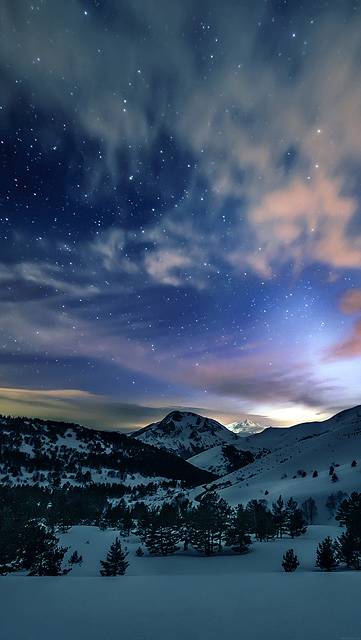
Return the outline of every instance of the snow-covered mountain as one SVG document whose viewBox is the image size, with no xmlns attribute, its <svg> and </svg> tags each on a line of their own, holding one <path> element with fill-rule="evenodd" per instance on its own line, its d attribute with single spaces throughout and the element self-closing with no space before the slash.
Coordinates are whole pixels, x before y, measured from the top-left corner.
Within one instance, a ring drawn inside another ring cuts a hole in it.
<svg viewBox="0 0 361 640">
<path fill-rule="evenodd" d="M 304 423 L 288 428 L 269 428 L 260 433 L 242 439 L 243 449 L 254 452 L 270 450 L 268 454 L 258 458 L 253 462 L 240 470 L 234 471 L 214 483 L 222 493 L 223 497 L 232 503 L 248 500 L 252 498 L 265 498 L 272 501 L 280 495 L 293 497 L 299 501 L 311 496 L 318 500 L 320 508 L 324 508 L 328 496 L 340 492 L 349 493 L 356 490 L 361 491 L 361 405 L 342 412 L 323 422 Z M 334 467 L 335 477 L 330 471 L 330 467 Z"/>
<path fill-rule="evenodd" d="M 192 412 L 180 411 L 173 411 L 160 421 L 149 425 L 131 434 L 130 437 L 174 453 L 181 457 L 186 459 L 217 445 L 228 444 L 233 444 L 238 442 L 238 436 L 230 431 L 220 423 L 212 419 L 201 416 Z"/>
<path fill-rule="evenodd" d="M 254 422 L 249 418 L 245 418 L 245 419 L 237 422 L 233 422 L 229 424 L 225 425 L 227 429 L 240 436 L 248 436 L 257 433 L 262 432 L 265 428 L 265 426 Z"/>
<path fill-rule="evenodd" d="M 193 486 L 210 481 L 211 477 L 208 473 L 197 468 L 171 453 L 151 446 L 144 442 L 113 431 L 100 431 L 83 427 L 75 424 L 24 418 L 15 418 L 0 416 L 0 484 L 19 484 L 60 487 L 64 485 L 86 487 L 94 484 L 103 485 L 120 484 L 127 488 L 148 483 L 158 483 L 165 479 L 171 481 L 176 480 Z"/>
</svg>

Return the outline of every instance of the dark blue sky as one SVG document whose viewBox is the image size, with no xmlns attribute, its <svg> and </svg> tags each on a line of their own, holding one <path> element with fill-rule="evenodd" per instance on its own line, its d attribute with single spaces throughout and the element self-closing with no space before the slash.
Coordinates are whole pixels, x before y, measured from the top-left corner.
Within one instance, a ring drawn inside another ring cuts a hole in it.
<svg viewBox="0 0 361 640">
<path fill-rule="evenodd" d="M 361 2 L 189 1 L 137 0 L 4 2 L 0 6 L 0 142 L 1 182 L 0 207 L 0 412 L 74 419 L 86 424 L 126 427 L 145 424 L 174 407 L 190 407 L 226 421 L 248 414 L 266 423 L 285 424 L 327 414 L 360 401 L 361 347 L 361 230 L 360 208 L 361 144 L 361 87 L 359 74 L 361 50 Z"/>
</svg>

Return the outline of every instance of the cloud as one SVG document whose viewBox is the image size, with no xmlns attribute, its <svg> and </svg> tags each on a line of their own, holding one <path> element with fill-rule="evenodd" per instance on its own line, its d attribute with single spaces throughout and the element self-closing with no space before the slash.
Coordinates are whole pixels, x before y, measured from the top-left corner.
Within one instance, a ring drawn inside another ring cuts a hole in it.
<svg viewBox="0 0 361 640">
<path fill-rule="evenodd" d="M 112 428 L 128 430 L 161 418 L 172 409 L 159 407 L 148 407 L 137 404 L 119 402 L 107 397 L 78 390 L 67 389 L 53 390 L 10 388 L 0 388 L 0 410 L 1 414 L 22 415 L 32 417 L 49 418 L 59 420 L 78 422 L 87 426 L 96 426 L 100 428 Z"/>
<path fill-rule="evenodd" d="M 345 340 L 338 343 L 329 351 L 328 356 L 330 358 L 336 358 L 345 359 L 359 357 L 361 354 L 361 319 L 353 327 L 349 336 Z"/>
<path fill-rule="evenodd" d="M 170 405 L 147 406 L 135 403 L 120 402 L 113 398 L 76 389 L 29 389 L 0 387 L 0 414 L 15 415 L 74 422 L 103 429 L 115 429 L 127 432 L 162 419 L 169 412 L 175 410 L 191 411 L 203 415 L 227 422 L 235 418 L 234 414 L 209 408 L 181 406 L 176 404 Z M 253 415 L 251 417 L 263 424 L 271 424 L 271 420 L 265 416 Z"/>
<path fill-rule="evenodd" d="M 361 268 L 361 236 L 349 234 L 349 225 L 357 210 L 357 201 L 353 198 L 343 196 L 341 182 L 337 179 L 330 180 L 321 172 L 307 183 L 297 178 L 282 189 L 269 192 L 261 201 L 258 206 L 251 210 L 249 219 L 259 246 L 258 251 L 244 255 L 244 261 L 247 262 L 263 276 L 271 273 L 272 267 L 291 262 L 296 270 L 301 270 L 310 263 L 322 263 L 337 268 Z M 230 259 L 237 261 L 237 254 L 232 254 Z"/>
<path fill-rule="evenodd" d="M 310 366 L 294 359 L 289 357 L 283 361 L 282 354 L 273 354 L 274 358 L 271 363 L 272 354 L 263 351 L 259 354 L 226 359 L 218 358 L 209 358 L 209 362 L 199 363 L 197 367 L 181 368 L 181 376 L 187 378 L 188 384 L 192 384 L 223 397 L 237 398 L 245 403 L 280 404 L 287 402 L 316 408 L 322 406 L 329 394 L 335 391 L 335 386 L 327 381 L 318 379 Z"/>
<path fill-rule="evenodd" d="M 361 289 L 351 289 L 346 291 L 342 297 L 340 307 L 344 314 L 353 314 L 361 311 Z"/>
<path fill-rule="evenodd" d="M 321 11 L 307 27 L 308 37 L 293 40 L 287 32 L 280 33 L 276 43 L 273 34 L 281 15 L 266 3 L 209 2 L 211 20 L 198 46 L 194 46 L 192 24 L 205 24 L 202 5 L 195 8 L 191 0 L 176 4 L 160 0 L 109 1 L 106 9 L 112 17 L 112 28 L 104 29 L 102 12 L 93 7 L 85 11 L 79 0 L 31 5 L 5 0 L 0 7 L 3 33 L 0 43 L 0 57 L 12 79 L 3 89 L 4 119 L 17 102 L 20 77 L 22 90 L 30 92 L 38 107 L 52 113 L 57 108 L 68 118 L 78 152 L 84 153 L 84 136 L 98 144 L 103 160 L 86 173 L 94 193 L 109 189 L 109 175 L 119 191 L 126 191 L 130 174 L 138 178 L 139 166 L 159 150 L 161 136 L 170 136 L 176 147 L 192 157 L 192 167 L 181 200 L 183 224 L 196 220 L 184 246 L 169 227 L 179 217 L 179 209 L 170 206 L 160 221 L 149 214 L 150 235 L 160 235 L 165 227 L 161 246 L 142 249 L 138 240 L 116 227 L 106 230 L 93 242 L 93 256 L 97 255 L 105 270 L 143 277 L 145 272 L 161 285 L 204 287 L 209 279 L 200 272 L 195 252 L 203 245 L 201 263 L 212 263 L 216 269 L 252 270 L 264 279 L 290 261 L 299 269 L 316 262 L 339 270 L 361 267 L 361 238 L 357 226 L 350 229 L 359 204 L 350 193 L 349 165 L 359 160 L 361 86 L 354 81 L 358 71 L 360 37 L 357 22 L 345 18 L 346 8 L 334 7 L 332 11 Z M 38 136 L 46 151 L 55 132 L 45 124 Z M 158 183 L 151 171 L 141 173 L 142 189 L 149 185 L 158 192 Z M 198 212 L 200 187 L 208 196 L 207 215 Z M 297 150 L 292 170 L 286 171 L 284 161 L 291 147 Z M 132 243 L 143 254 L 140 266 L 131 256 Z M 296 6 L 293 12 L 294 21 L 305 22 Z M 224 211 L 233 222 L 225 234 Z"/>
<path fill-rule="evenodd" d="M 175 286 L 181 285 L 184 280 L 187 279 L 186 268 L 191 266 L 191 260 L 186 256 L 176 252 L 160 251 L 154 251 L 145 257 L 145 266 L 147 271 L 153 279 L 159 283 Z"/>
<path fill-rule="evenodd" d="M 339 342 L 327 351 L 326 358 L 331 359 L 344 359 L 355 358 L 361 355 L 361 318 L 352 327 L 348 336 Z M 349 315 L 361 313 L 361 289 L 350 289 L 343 294 L 340 303 L 340 308 L 343 313 Z"/>
</svg>

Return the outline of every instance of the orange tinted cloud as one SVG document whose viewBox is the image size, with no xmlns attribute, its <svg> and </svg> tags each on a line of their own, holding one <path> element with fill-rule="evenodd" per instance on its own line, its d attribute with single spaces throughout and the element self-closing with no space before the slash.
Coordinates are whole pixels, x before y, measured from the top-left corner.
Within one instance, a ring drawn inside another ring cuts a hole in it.
<svg viewBox="0 0 361 640">
<path fill-rule="evenodd" d="M 349 314 L 358 313 L 356 312 L 361 312 L 361 289 L 349 289 L 344 295 L 341 301 L 341 309 L 344 313 Z"/>
<path fill-rule="evenodd" d="M 331 354 L 333 357 L 340 358 L 349 358 L 356 357 L 361 355 L 361 320 L 359 320 L 353 328 L 350 336 L 345 340 L 334 347 Z"/>
<path fill-rule="evenodd" d="M 266 267 L 278 262 L 291 261 L 297 266 L 301 267 L 316 261 L 337 268 L 361 268 L 361 236 L 353 236 L 349 234 L 349 225 L 357 209 L 357 201 L 342 194 L 342 180 L 321 173 L 309 182 L 296 178 L 286 186 L 267 194 L 256 208 L 251 211 L 249 218 L 257 238 L 263 259 L 261 273 L 266 274 Z"/>
</svg>

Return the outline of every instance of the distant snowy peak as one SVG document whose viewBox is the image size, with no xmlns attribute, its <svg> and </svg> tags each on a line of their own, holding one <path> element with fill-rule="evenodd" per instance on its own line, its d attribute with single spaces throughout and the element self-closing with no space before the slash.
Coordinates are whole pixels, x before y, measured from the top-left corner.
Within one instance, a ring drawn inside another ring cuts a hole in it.
<svg viewBox="0 0 361 640">
<path fill-rule="evenodd" d="M 259 433 L 265 429 L 265 426 L 254 422 L 248 418 L 247 418 L 242 421 L 230 423 L 225 427 L 230 431 L 240 436 L 248 436 L 254 434 Z"/>
<path fill-rule="evenodd" d="M 181 411 L 172 411 L 159 422 L 154 423 L 135 432 L 130 436 L 143 442 L 166 450 L 176 454 L 184 458 L 188 458 L 212 447 L 224 444 L 231 444 L 238 441 L 238 436 L 216 421 L 191 412 Z"/>
</svg>

